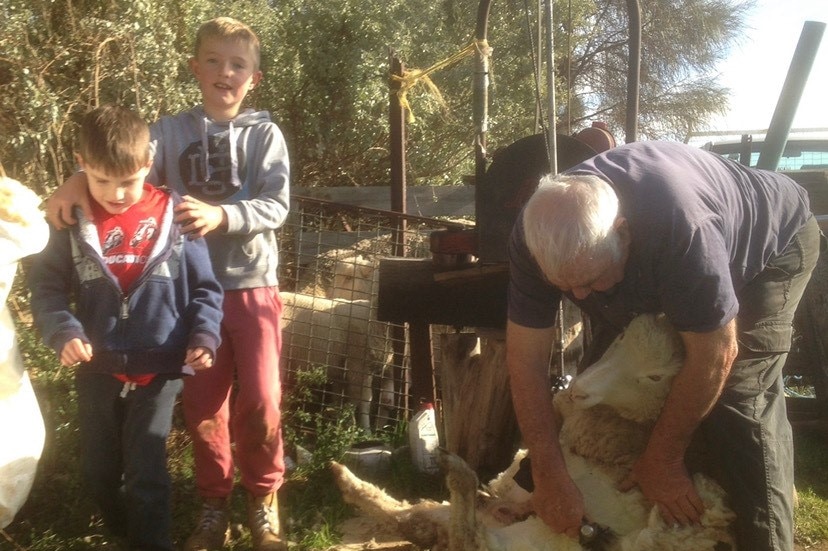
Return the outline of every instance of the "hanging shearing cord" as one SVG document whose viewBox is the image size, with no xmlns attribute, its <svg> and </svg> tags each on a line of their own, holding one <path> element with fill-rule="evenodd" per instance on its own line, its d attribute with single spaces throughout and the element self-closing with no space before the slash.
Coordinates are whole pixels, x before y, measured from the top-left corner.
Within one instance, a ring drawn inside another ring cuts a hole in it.
<svg viewBox="0 0 828 551">
<path fill-rule="evenodd" d="M 529 14 L 528 0 L 524 0 L 524 11 L 527 35 L 529 42 L 533 68 L 536 112 L 542 115 L 543 109 L 540 94 L 540 81 L 539 62 L 540 56 L 535 57 L 535 41 Z M 559 350 L 560 376 L 565 378 L 564 323 L 565 325 L 563 302 L 561 301 L 558 306 L 557 317 L 557 337 Z M 556 164 L 551 157 L 551 151 L 547 127 L 544 123 L 544 117 L 539 115 L 536 119 L 536 128 L 539 127 L 544 139 L 544 143 L 548 162 L 550 167 L 555 167 Z M 545 0 L 538 0 L 538 17 L 540 17 L 541 3 Z M 569 16 L 571 22 L 571 0 L 569 4 L 570 9 Z M 550 28 L 548 32 L 554 32 Z M 550 66 L 548 70 L 554 70 Z"/>
</svg>

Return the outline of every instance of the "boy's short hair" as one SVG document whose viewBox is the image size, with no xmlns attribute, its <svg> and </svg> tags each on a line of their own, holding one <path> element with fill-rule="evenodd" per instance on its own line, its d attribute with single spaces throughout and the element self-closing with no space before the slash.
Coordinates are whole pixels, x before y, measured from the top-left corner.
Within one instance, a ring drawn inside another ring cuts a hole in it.
<svg viewBox="0 0 828 551">
<path fill-rule="evenodd" d="M 77 153 L 87 165 L 114 175 L 132 174 L 150 162 L 150 133 L 148 125 L 138 114 L 126 108 L 115 105 L 103 105 L 86 113 L 81 121 L 78 137 L 78 146 Z"/>
<path fill-rule="evenodd" d="M 260 42 L 258 37 L 254 31 L 247 25 L 235 19 L 228 17 L 217 17 L 202 24 L 197 31 L 194 46 L 194 54 L 197 58 L 201 46 L 204 41 L 211 38 L 226 39 L 232 40 L 247 44 L 252 49 L 254 59 L 255 69 L 258 70 L 260 65 Z"/>
</svg>

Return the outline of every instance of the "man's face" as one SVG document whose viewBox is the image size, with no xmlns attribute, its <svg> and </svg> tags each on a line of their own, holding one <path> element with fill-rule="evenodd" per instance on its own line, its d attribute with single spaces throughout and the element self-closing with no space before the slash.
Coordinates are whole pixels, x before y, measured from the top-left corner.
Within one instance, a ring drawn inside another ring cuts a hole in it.
<svg viewBox="0 0 828 551">
<path fill-rule="evenodd" d="M 620 256 L 614 259 L 609 253 L 602 256 L 594 257 L 583 255 L 564 268 L 556 278 L 549 281 L 563 292 L 570 292 L 577 300 L 583 300 L 593 292 L 601 292 L 608 291 L 623 280 L 625 267 L 629 254 L 630 236 L 626 221 L 622 216 L 614 224 L 614 229 L 619 239 Z"/>
<path fill-rule="evenodd" d="M 560 277 L 549 281 L 563 292 L 569 292 L 577 299 L 582 300 L 595 291 L 600 292 L 607 291 L 623 280 L 626 253 L 618 260 L 607 257 L 579 259 L 563 270 Z"/>
</svg>

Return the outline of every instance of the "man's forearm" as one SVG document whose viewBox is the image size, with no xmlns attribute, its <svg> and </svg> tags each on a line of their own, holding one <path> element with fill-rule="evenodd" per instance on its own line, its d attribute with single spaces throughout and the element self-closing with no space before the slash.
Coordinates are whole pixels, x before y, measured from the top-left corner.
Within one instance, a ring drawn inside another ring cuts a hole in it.
<svg viewBox="0 0 828 551">
<path fill-rule="evenodd" d="M 514 408 L 523 439 L 533 458 L 533 463 L 547 466 L 542 471 L 548 475 L 565 468 L 557 437 L 559 430 L 549 390 L 549 381 L 547 377 L 539 377 L 536 371 L 523 366 L 519 368 L 510 368 L 511 380 Z"/>
<path fill-rule="evenodd" d="M 731 322 L 727 326 L 710 334 L 682 334 L 686 350 L 686 358 L 684 364 L 672 383 L 671 389 L 650 439 L 650 452 L 658 450 L 663 457 L 682 457 L 699 425 L 712 409 L 720 396 L 728 376 L 737 351 L 735 336 L 735 322 Z"/>
<path fill-rule="evenodd" d="M 558 438 L 559 432 L 559 421 L 554 411 L 548 372 L 553 333 L 551 329 L 534 329 L 520 326 L 509 322 L 507 326 L 507 365 L 509 369 L 514 406 L 524 441 L 532 459 L 532 477 L 535 484 L 533 495 L 533 506 L 539 518 L 555 532 L 576 538 L 585 514 L 583 497 L 568 473 Z"/>
<path fill-rule="evenodd" d="M 551 395 L 548 373 L 549 354 L 551 353 L 551 334 L 543 330 L 531 330 L 510 324 L 507 330 L 507 351 L 506 358 L 509 374 L 515 412 L 524 442 L 530 451 L 534 462 L 545 465 L 543 471 L 548 474 L 565 469 L 557 438 L 558 428 Z"/>
</svg>

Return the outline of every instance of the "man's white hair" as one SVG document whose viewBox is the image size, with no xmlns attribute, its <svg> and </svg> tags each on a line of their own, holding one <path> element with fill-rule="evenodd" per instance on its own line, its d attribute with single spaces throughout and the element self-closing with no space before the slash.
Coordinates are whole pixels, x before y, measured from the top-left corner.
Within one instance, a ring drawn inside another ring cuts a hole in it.
<svg viewBox="0 0 828 551">
<path fill-rule="evenodd" d="M 613 226 L 619 214 L 619 201 L 614 189 L 602 179 L 591 175 L 550 175 L 543 176 L 537 189 L 526 203 L 523 215 L 523 229 L 528 249 L 548 280 L 559 280 L 562 272 L 579 261 L 608 256 L 615 261 L 620 259 L 622 252 L 620 236 Z"/>
</svg>

